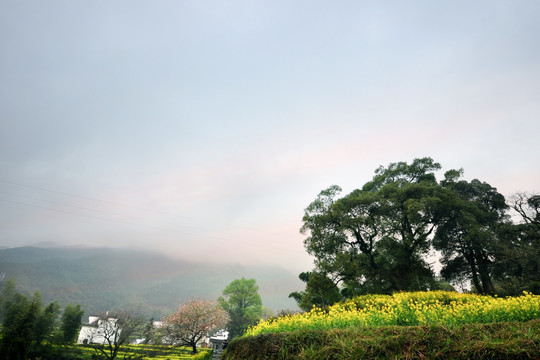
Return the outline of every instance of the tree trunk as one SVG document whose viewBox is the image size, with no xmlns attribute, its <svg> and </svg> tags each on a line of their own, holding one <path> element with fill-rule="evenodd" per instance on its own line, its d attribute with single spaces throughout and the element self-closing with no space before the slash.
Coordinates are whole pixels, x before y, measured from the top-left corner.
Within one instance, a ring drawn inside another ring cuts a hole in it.
<svg viewBox="0 0 540 360">
<path fill-rule="evenodd" d="M 488 264 L 488 260 L 480 253 L 479 255 L 480 259 L 478 259 L 478 265 L 479 273 L 483 288 L 485 294 L 492 294 L 496 291 L 490 277 L 489 273 Z"/>
<path fill-rule="evenodd" d="M 490 277 L 488 273 L 481 272 L 480 275 L 484 290 L 486 294 L 493 294 L 495 293 L 495 289 Z"/>
<path fill-rule="evenodd" d="M 471 271 L 473 283 L 479 294 L 485 294 L 485 292 L 479 280 L 474 257 L 473 257 L 471 253 L 470 255 L 466 257 L 466 258 L 469 263 L 471 267 Z"/>
</svg>

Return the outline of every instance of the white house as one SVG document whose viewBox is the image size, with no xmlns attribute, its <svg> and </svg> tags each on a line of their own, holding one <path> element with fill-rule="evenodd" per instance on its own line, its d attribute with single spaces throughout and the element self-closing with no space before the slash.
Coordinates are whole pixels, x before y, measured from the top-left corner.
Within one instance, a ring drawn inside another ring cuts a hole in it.
<svg viewBox="0 0 540 360">
<path fill-rule="evenodd" d="M 116 318 L 109 318 L 106 320 L 99 319 L 101 318 L 97 316 L 89 316 L 88 324 L 83 324 L 81 328 L 77 342 L 79 344 L 102 344 L 106 342 L 106 336 L 110 337 L 114 332 L 120 333 L 121 329 L 117 329 Z"/>
<path fill-rule="evenodd" d="M 119 336 L 121 331 L 116 323 L 117 319 L 112 317 L 105 320 L 97 316 L 89 316 L 88 323 L 82 325 L 77 342 L 79 344 L 102 344 L 106 343 L 108 339 L 114 342 L 115 335 Z M 196 345 L 199 347 L 209 347 L 211 340 L 207 336 L 203 336 Z M 214 340 L 221 339 L 221 341 L 225 340 L 228 336 L 228 332 L 222 330 L 213 336 Z M 178 345 L 180 344 L 169 338 L 164 334 L 161 340 L 162 344 L 174 344 Z M 154 329 L 161 329 L 166 325 L 161 321 L 154 321 L 153 324 Z M 144 342 L 145 338 L 135 339 L 133 343 L 138 344 Z"/>
<path fill-rule="evenodd" d="M 221 350 L 225 348 L 223 347 L 226 347 L 228 336 L 229 338 L 229 332 L 223 329 L 217 332 L 212 336 L 211 336 L 209 340 L 212 345 L 213 350 Z"/>
</svg>

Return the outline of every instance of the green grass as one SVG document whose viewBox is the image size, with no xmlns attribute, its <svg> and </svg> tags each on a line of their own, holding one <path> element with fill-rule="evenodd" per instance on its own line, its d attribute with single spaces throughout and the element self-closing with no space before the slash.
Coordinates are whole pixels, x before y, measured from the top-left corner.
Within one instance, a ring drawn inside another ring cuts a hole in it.
<svg viewBox="0 0 540 360">
<path fill-rule="evenodd" d="M 192 347 L 177 347 L 154 345 L 129 345 L 123 346 L 117 356 L 118 360 L 126 358 L 131 355 L 136 354 L 132 359 L 149 360 L 210 360 L 212 357 L 212 349 L 199 348 L 197 354 L 191 355 Z M 41 355 L 40 358 L 47 359 L 92 360 L 99 359 L 98 354 L 91 345 L 79 345 L 57 346 L 51 345 L 46 356 Z"/>
<path fill-rule="evenodd" d="M 526 293 L 518 297 L 501 298 L 438 291 L 430 292 L 397 293 L 393 295 L 371 295 L 363 296 L 323 309 L 314 308 L 311 312 L 262 321 L 247 331 L 246 335 L 230 343 L 222 359 L 262 360 L 295 359 L 341 360 L 350 359 L 540 359 L 540 296 Z"/>
<path fill-rule="evenodd" d="M 224 360 L 238 359 L 247 360 L 270 360 L 293 359 L 308 360 L 312 359 L 325 360 L 370 359 L 540 359 L 540 319 L 524 322 L 506 322 L 486 324 L 468 324 L 457 327 L 433 326 L 389 326 L 324 330 L 307 330 L 279 333 L 269 333 L 232 340 L 222 358 Z"/>
</svg>

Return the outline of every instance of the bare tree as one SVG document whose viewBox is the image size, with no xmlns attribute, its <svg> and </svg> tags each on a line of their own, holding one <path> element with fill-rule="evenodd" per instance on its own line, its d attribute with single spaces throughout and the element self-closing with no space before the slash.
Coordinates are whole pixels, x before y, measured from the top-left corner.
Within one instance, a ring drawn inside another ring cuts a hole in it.
<svg viewBox="0 0 540 360">
<path fill-rule="evenodd" d="M 113 315 L 106 314 L 101 316 L 98 321 L 98 335 L 101 343 L 95 345 L 94 350 L 101 356 L 108 360 L 112 360 L 116 358 L 119 352 L 123 346 L 129 344 L 142 329 L 145 322 L 142 317 L 133 315 L 128 313 L 117 313 Z M 138 356 L 135 352 L 129 355 L 124 355 L 124 359 L 132 359 Z"/>
<path fill-rule="evenodd" d="M 525 223 L 530 224 L 537 226 L 540 226 L 540 194 L 533 194 L 520 192 L 515 194 L 511 197 L 511 205 L 514 210 L 520 215 Z"/>
</svg>

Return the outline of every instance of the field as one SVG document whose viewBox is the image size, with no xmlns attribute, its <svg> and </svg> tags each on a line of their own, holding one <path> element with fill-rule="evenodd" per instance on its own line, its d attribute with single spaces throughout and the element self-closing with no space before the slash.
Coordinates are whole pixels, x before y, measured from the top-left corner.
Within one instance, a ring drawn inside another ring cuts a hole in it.
<svg viewBox="0 0 540 360">
<path fill-rule="evenodd" d="M 147 345 L 129 345 L 122 347 L 116 358 L 117 359 L 163 360 L 208 360 L 212 358 L 212 353 L 211 349 L 198 349 L 199 353 L 195 355 L 191 354 L 191 347 L 178 347 Z M 50 358 L 77 360 L 89 360 L 100 359 L 95 350 L 91 345 L 71 345 L 62 347 L 52 346 L 49 350 Z M 128 356 L 136 354 L 131 358 Z"/>
<path fill-rule="evenodd" d="M 367 295 L 323 309 L 314 308 L 311 312 L 263 321 L 249 330 L 243 338 L 232 341 L 222 359 L 286 359 L 290 358 L 307 359 L 342 359 L 359 358 L 382 359 L 388 358 L 405 359 L 428 358 L 453 359 L 482 358 L 540 359 L 540 296 L 525 293 L 518 297 L 501 298 L 451 292 L 434 291 L 430 292 L 397 293 L 393 295 Z"/>
<path fill-rule="evenodd" d="M 261 334 L 311 329 L 324 330 L 354 327 L 360 328 L 393 325 L 436 325 L 455 326 L 474 323 L 486 323 L 510 321 L 525 321 L 540 318 L 540 296 L 525 293 L 519 297 L 500 298 L 470 294 L 462 294 L 454 292 L 435 291 L 425 292 L 397 293 L 393 295 L 371 295 L 361 296 L 349 301 L 337 304 L 326 309 L 315 308 L 310 312 L 263 321 L 248 331 L 245 336 L 253 336 Z"/>
</svg>

